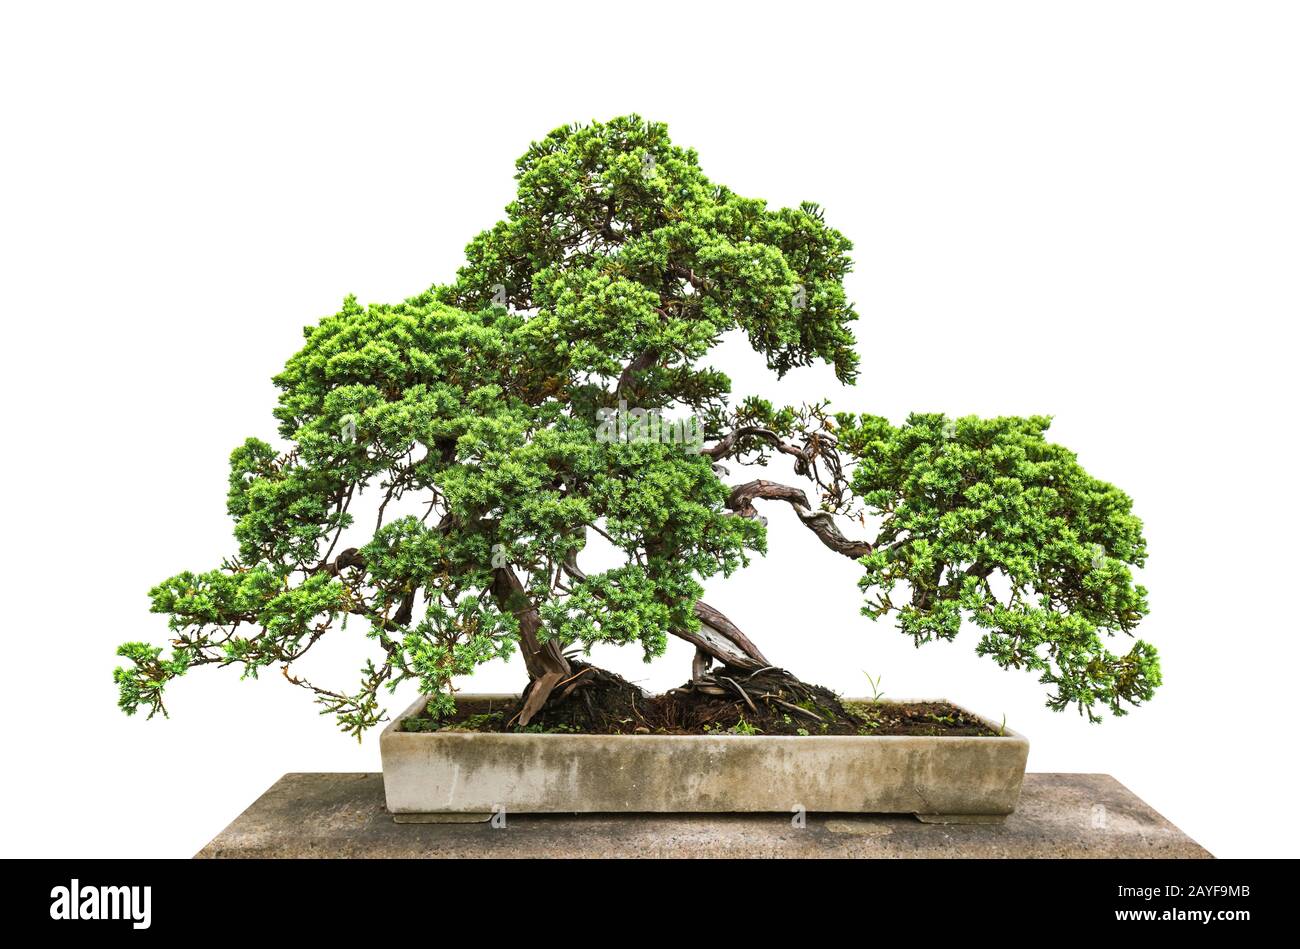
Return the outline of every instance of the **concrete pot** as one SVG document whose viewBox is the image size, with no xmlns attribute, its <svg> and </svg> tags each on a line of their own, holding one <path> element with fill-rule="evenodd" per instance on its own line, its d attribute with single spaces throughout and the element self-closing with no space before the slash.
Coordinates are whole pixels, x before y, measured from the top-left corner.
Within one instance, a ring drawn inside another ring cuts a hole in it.
<svg viewBox="0 0 1300 949">
<path fill-rule="evenodd" d="M 711 736 L 399 732 L 402 719 L 420 714 L 426 701 L 422 697 L 386 728 L 380 739 L 386 805 L 398 822 L 484 821 L 497 813 L 666 812 L 809 812 L 912 813 L 925 822 L 998 823 L 1014 810 L 1020 793 L 1029 746 L 1026 738 L 1009 730 L 997 737 L 859 736 Z M 517 695 L 465 695 L 461 698 L 512 703 Z M 998 725 L 975 715 L 996 731 Z"/>
</svg>

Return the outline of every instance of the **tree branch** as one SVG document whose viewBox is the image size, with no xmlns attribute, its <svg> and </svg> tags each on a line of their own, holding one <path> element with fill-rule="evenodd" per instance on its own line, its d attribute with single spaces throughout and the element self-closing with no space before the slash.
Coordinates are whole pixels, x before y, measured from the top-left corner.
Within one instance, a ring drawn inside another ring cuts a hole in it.
<svg viewBox="0 0 1300 949">
<path fill-rule="evenodd" d="M 782 453 L 790 455 L 806 463 L 806 453 L 792 445 L 781 440 L 775 432 L 760 426 L 744 426 L 733 431 L 722 437 L 715 445 L 702 449 L 700 453 L 706 455 L 716 461 L 720 461 L 738 452 L 741 440 L 748 437 L 761 438 Z"/>
<path fill-rule="evenodd" d="M 803 490 L 771 481 L 759 479 L 734 487 L 726 503 L 727 507 L 741 517 L 752 518 L 760 515 L 752 503 L 759 499 L 783 501 L 790 504 L 802 523 L 814 533 L 826 547 L 842 555 L 856 560 L 873 552 L 873 545 L 865 541 L 850 540 L 843 535 L 829 512 L 812 509 Z"/>
<path fill-rule="evenodd" d="M 811 479 L 838 511 L 842 508 L 845 494 L 849 487 L 839 455 L 837 438 L 827 429 L 827 421 L 823 420 L 821 430 L 803 432 L 803 446 L 786 441 L 774 431 L 759 425 L 742 426 L 721 437 L 715 445 L 702 449 L 701 453 L 711 458 L 715 463 L 754 447 L 746 443 L 756 438 L 778 452 L 794 458 L 794 470 L 797 475 Z M 827 470 L 825 478 L 819 467 L 819 459 L 823 461 Z"/>
<path fill-rule="evenodd" d="M 624 398 L 632 394 L 634 380 L 657 363 L 661 356 L 656 347 L 650 347 L 638 354 L 625 368 L 619 378 L 616 389 L 616 396 Z"/>
</svg>

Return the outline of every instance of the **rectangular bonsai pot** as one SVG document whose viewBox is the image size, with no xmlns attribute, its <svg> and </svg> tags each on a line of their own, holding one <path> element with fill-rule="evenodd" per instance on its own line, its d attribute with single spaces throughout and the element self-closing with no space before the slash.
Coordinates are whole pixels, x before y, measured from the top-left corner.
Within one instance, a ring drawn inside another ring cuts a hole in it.
<svg viewBox="0 0 1300 949">
<path fill-rule="evenodd" d="M 497 813 L 795 812 L 910 813 L 925 821 L 957 823 L 999 822 L 1015 809 L 1028 755 L 1028 740 L 1006 728 L 998 736 L 842 736 L 626 735 L 400 731 L 403 720 L 424 710 L 423 697 L 388 725 L 380 737 L 386 805 L 398 822 L 482 821 Z M 513 703 L 517 695 L 464 694 L 461 700 Z M 1000 726 L 974 715 L 996 732 Z"/>
</svg>

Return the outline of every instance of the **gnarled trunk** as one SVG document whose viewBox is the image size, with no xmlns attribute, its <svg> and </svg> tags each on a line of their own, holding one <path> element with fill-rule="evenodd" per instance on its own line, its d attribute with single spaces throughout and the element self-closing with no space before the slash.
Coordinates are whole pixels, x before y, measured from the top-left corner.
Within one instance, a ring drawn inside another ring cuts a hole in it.
<svg viewBox="0 0 1300 949">
<path fill-rule="evenodd" d="M 519 722 L 521 726 L 526 725 L 546 701 L 555 687 L 571 674 L 571 666 L 554 640 L 543 643 L 539 640 L 540 617 L 536 608 L 527 597 L 521 581 L 510 567 L 495 568 L 492 592 L 502 611 L 511 613 L 518 619 L 521 650 L 530 680 Z"/>
<path fill-rule="evenodd" d="M 540 644 L 537 632 L 541 622 L 538 612 L 526 598 L 522 584 L 510 567 L 495 570 L 493 592 L 502 609 L 512 613 L 519 619 L 521 644 L 530 681 L 518 721 L 520 725 L 527 725 L 558 685 L 572 681 L 565 693 L 597 684 L 598 676 L 579 677 L 572 674 L 572 668 L 555 642 Z M 767 669 L 798 682 L 794 677 L 775 668 L 746 634 L 722 612 L 702 601 L 696 601 L 694 613 L 700 624 L 699 630 L 671 629 L 670 633 L 696 646 L 690 681 L 704 688 L 714 688 L 715 680 L 709 671 L 714 661 L 732 673 L 751 675 Z M 577 563 L 576 555 L 571 554 L 561 567 L 574 579 L 580 581 L 586 576 Z"/>
<path fill-rule="evenodd" d="M 771 665 L 755 644 L 728 618 L 715 608 L 699 600 L 695 606 L 695 615 L 700 622 L 700 629 L 696 631 L 673 629 L 672 633 L 696 646 L 696 657 L 693 667 L 693 678 L 697 678 L 706 673 L 712 660 L 739 670 L 753 671 Z"/>
</svg>

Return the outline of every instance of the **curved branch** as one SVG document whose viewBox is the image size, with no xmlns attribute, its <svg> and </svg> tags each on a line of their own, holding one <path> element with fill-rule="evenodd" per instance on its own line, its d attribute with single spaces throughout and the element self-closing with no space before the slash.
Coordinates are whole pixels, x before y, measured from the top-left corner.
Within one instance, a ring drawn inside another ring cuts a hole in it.
<svg viewBox="0 0 1300 949">
<path fill-rule="evenodd" d="M 802 447 L 784 440 L 773 430 L 760 426 L 742 426 L 720 438 L 715 445 L 702 449 L 701 453 L 717 462 L 733 455 L 740 455 L 748 446 L 744 442 L 755 438 L 778 452 L 794 458 L 794 470 L 797 475 L 808 478 L 839 506 L 848 487 L 835 436 L 824 430 L 805 434 Z M 819 467 L 820 458 L 828 470 L 826 478 Z"/>
<path fill-rule="evenodd" d="M 758 426 L 744 426 L 726 434 L 715 445 L 701 449 L 700 453 L 705 455 L 718 462 L 738 452 L 740 440 L 747 438 L 760 438 L 782 453 L 790 455 L 806 464 L 807 460 L 806 452 L 784 441 L 772 430 Z"/>
<path fill-rule="evenodd" d="M 794 487 L 762 479 L 758 479 L 744 484 L 733 486 L 725 506 L 742 517 L 753 518 L 758 516 L 758 511 L 753 506 L 753 501 L 757 499 L 781 500 L 788 503 L 797 510 L 811 510 L 805 491 Z"/>
<path fill-rule="evenodd" d="M 634 394 L 634 381 L 659 362 L 661 357 L 657 348 L 651 347 L 644 350 L 629 362 L 621 374 L 617 383 L 615 394 L 622 399 Z"/>
<path fill-rule="evenodd" d="M 802 523 L 812 531 L 826 547 L 842 555 L 856 560 L 873 552 L 874 548 L 870 542 L 847 539 L 839 529 L 828 511 L 813 510 L 803 490 L 774 482 L 760 479 L 734 487 L 726 503 L 728 508 L 740 516 L 750 518 L 760 516 L 752 502 L 759 499 L 783 501 L 790 504 Z"/>
</svg>

